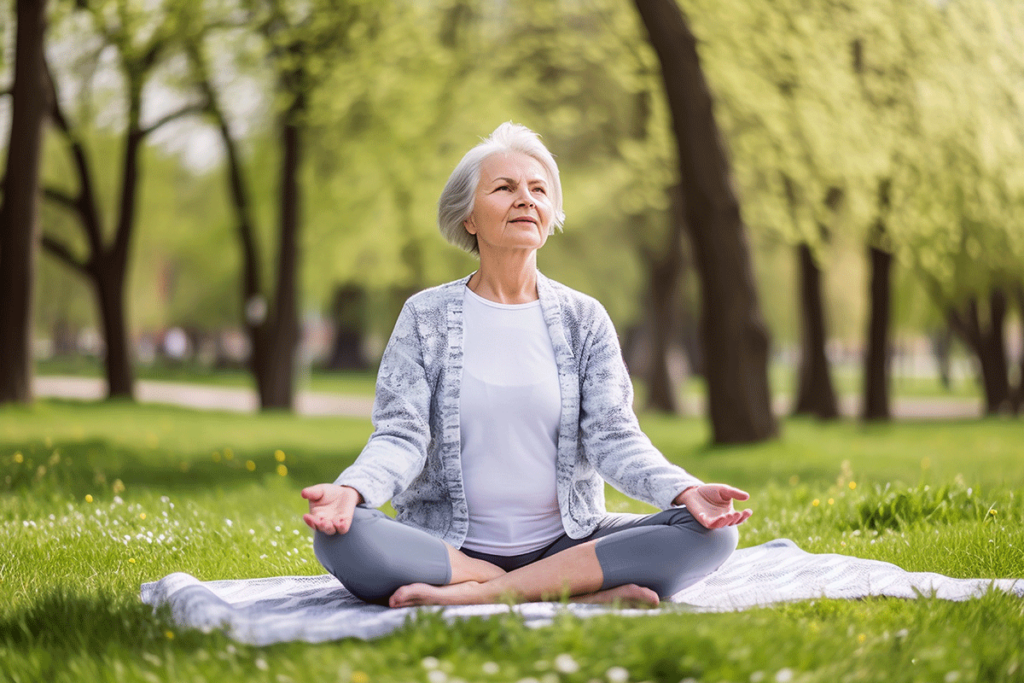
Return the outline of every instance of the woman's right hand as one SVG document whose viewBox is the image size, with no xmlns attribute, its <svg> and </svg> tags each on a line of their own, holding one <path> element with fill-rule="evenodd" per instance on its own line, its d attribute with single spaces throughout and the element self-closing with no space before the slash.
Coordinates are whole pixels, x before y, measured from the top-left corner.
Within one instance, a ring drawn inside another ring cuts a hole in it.
<svg viewBox="0 0 1024 683">
<path fill-rule="evenodd" d="M 350 487 L 331 484 L 319 484 L 305 488 L 301 492 L 302 497 L 309 501 L 309 513 L 303 515 L 303 521 L 313 529 L 329 535 L 337 533 L 344 534 L 349 530 L 356 506 L 364 501 L 362 495 L 356 490 Z"/>
</svg>

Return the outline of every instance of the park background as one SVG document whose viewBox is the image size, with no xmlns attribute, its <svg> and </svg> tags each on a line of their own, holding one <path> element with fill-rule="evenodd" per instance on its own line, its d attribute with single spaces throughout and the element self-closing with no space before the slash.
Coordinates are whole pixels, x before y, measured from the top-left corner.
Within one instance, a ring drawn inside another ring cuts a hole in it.
<svg viewBox="0 0 1024 683">
<path fill-rule="evenodd" d="M 750 487 L 766 522 L 751 525 L 744 544 L 787 534 L 815 552 L 848 552 L 957 576 L 1020 576 L 1020 413 L 1024 403 L 1024 8 L 1009 0 L 269 0 L 2 2 L 4 96 L 0 108 L 8 148 L 0 214 L 0 463 L 5 547 L 17 548 L 0 586 L 12 592 L 3 618 L 4 652 L 23 651 L 6 672 L 75 680 L 74 666 L 102 677 L 113 660 L 134 677 L 170 678 L 173 658 L 202 648 L 202 640 L 135 606 L 138 583 L 181 569 L 206 579 L 315 571 L 305 544 L 285 556 L 252 553 L 247 543 L 271 540 L 266 528 L 295 531 L 301 485 L 330 479 L 357 454 L 369 428 L 374 368 L 402 303 L 412 292 L 468 274 L 475 261 L 442 241 L 436 227 L 436 196 L 467 149 L 500 123 L 512 119 L 538 131 L 559 160 L 567 218 L 565 232 L 553 236 L 538 257 L 547 275 L 594 296 L 609 309 L 637 387 L 637 408 L 655 443 L 672 459 L 707 477 Z M 655 630 L 640 629 L 623 647 L 636 656 L 630 671 L 660 679 L 703 671 L 738 680 L 766 670 L 794 673 L 788 652 L 814 681 L 893 668 L 913 681 L 915 657 L 887 623 L 907 619 L 919 625 L 933 675 L 1020 677 L 1012 639 L 982 652 L 987 626 L 1019 621 L 1018 607 L 997 598 L 963 609 L 922 601 L 923 606 L 798 607 L 754 616 L 794 641 L 772 653 L 756 647 L 743 662 L 721 654 L 687 665 L 693 640 L 670 662 L 641 655 Z M 361 651 L 357 644 L 333 650 L 322 665 L 356 683 L 356 674 L 397 677 L 399 653 L 464 656 L 467 641 L 483 648 L 518 676 L 542 675 L 514 664 L 539 641 L 508 625 L 470 625 L 452 635 L 443 623 Z M 102 520 L 136 525 L 174 500 L 195 515 L 188 556 L 161 546 L 146 565 L 129 551 L 87 549 L 109 534 L 81 529 Z M 184 392 L 186 404 L 201 388 L 246 388 L 261 416 L 137 406 L 142 379 Z M 222 666 L 256 678 L 311 666 L 317 649 L 287 650 L 269 672 L 259 649 L 190 669 L 190 677 L 223 676 Z M 302 393 L 353 399 L 355 418 L 302 417 Z M 849 624 L 887 633 L 859 661 L 844 649 Z M 73 402 L 40 398 L 95 377 L 85 393 L 114 401 Z M 200 531 L 226 520 L 262 532 L 242 541 Z M 98 619 L 104 627 L 88 636 L 60 632 L 54 624 Z M 562 646 L 581 656 L 584 628 L 564 624 Z M 876 542 L 880 533 L 916 538 L 916 552 Z M 338 658 L 366 656 L 375 662 L 341 675 Z M 804 651 L 794 623 L 823 630 Z M 72 544 L 81 556 L 54 559 L 51 543 Z M 719 645 L 710 615 L 699 636 Z M 967 558 L 929 546 L 968 549 Z M 33 561 L 55 569 L 35 576 Z"/>
</svg>

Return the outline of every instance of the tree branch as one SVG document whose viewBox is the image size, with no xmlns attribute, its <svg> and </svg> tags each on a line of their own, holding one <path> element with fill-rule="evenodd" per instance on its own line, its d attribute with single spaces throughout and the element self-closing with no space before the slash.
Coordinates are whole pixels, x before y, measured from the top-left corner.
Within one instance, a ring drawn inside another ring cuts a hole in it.
<svg viewBox="0 0 1024 683">
<path fill-rule="evenodd" d="M 79 183 L 80 195 L 74 206 L 80 215 L 80 225 L 86 236 L 93 257 L 98 256 L 103 250 L 99 211 L 93 188 L 92 177 L 86 155 L 86 150 L 72 129 L 61 107 L 56 85 L 47 60 L 43 59 L 45 77 L 50 91 L 51 115 L 57 126 L 62 132 L 70 149 Z"/>
<path fill-rule="evenodd" d="M 139 131 L 139 135 L 143 138 L 168 123 L 191 114 L 202 113 L 209 109 L 209 102 L 197 102 L 181 108 L 162 117 L 149 126 Z"/>
<path fill-rule="evenodd" d="M 52 236 L 44 234 L 41 239 L 41 244 L 47 252 L 69 267 L 83 275 L 88 276 L 90 275 L 88 264 L 76 258 L 69 248 Z"/>
<path fill-rule="evenodd" d="M 43 193 L 45 198 L 50 200 L 68 210 L 77 213 L 80 211 L 79 200 L 63 191 L 53 187 L 48 186 L 43 188 Z"/>
</svg>

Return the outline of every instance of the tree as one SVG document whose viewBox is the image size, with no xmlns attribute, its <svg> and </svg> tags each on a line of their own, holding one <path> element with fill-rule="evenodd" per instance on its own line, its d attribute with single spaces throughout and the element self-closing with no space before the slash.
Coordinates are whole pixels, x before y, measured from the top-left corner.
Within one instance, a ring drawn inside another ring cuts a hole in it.
<svg viewBox="0 0 1024 683">
<path fill-rule="evenodd" d="M 919 276 L 936 307 L 944 312 L 949 325 L 975 355 L 987 413 L 1013 411 L 1019 390 L 1010 385 L 1010 362 L 1006 348 L 1005 324 L 1012 300 L 1024 281 L 1020 265 L 1024 260 L 1024 227 L 1018 215 L 1024 203 L 1024 171 L 1019 160 L 1024 152 L 1023 99 L 1021 92 L 1024 76 L 1019 28 L 1024 24 L 1024 12 L 1017 3 L 958 0 L 944 6 L 939 16 L 943 32 L 942 53 L 934 57 L 926 88 L 921 88 L 920 121 L 931 144 L 919 148 L 907 161 L 908 171 L 894 182 L 894 211 L 901 227 L 895 236 L 901 259 Z"/>
<path fill-rule="evenodd" d="M 134 381 L 125 297 L 126 280 L 132 241 L 138 218 L 138 190 L 142 173 L 140 154 L 146 139 L 154 132 L 170 122 L 202 110 L 202 104 L 192 103 L 166 113 L 146 126 L 142 120 L 144 90 L 155 70 L 171 49 L 185 6 L 163 6 L 157 11 L 134 11 L 128 4 L 97 1 L 82 3 L 104 48 L 112 48 L 117 57 L 120 74 L 124 80 L 126 125 L 123 134 L 120 187 L 112 240 L 108 239 L 93 173 L 94 163 L 84 142 L 81 127 L 64 111 L 55 74 L 49 69 L 51 117 L 66 144 L 78 182 L 78 191 L 74 194 L 61 187 L 51 185 L 45 189 L 46 198 L 76 215 L 87 246 L 85 256 L 79 256 L 70 244 L 52 234 L 44 233 L 42 243 L 47 252 L 86 279 L 93 288 L 102 322 L 108 397 L 133 398 Z"/>
<path fill-rule="evenodd" d="M 761 316 L 739 204 L 732 188 L 729 165 L 713 112 L 712 99 L 700 65 L 694 38 L 675 0 L 636 0 L 636 5 L 662 66 L 662 74 L 672 117 L 685 200 L 686 221 L 701 282 L 702 304 L 702 332 L 705 350 L 709 405 L 715 443 L 758 442 L 777 435 L 777 424 L 772 411 L 767 369 L 769 337 Z"/>
<path fill-rule="evenodd" d="M 12 117 L 0 216 L 0 402 L 31 402 L 32 357 L 31 353 L 33 293 L 38 239 L 38 202 L 41 151 L 47 104 L 47 92 L 44 79 L 44 40 L 46 29 L 46 0 L 17 0 L 17 25 Z"/>
<path fill-rule="evenodd" d="M 849 53 L 865 114 L 865 125 L 872 131 L 875 149 L 884 156 L 884 161 L 867 179 L 861 193 L 864 202 L 874 206 L 865 239 L 870 267 L 869 286 L 869 319 L 864 360 L 861 418 L 866 421 L 884 421 L 890 419 L 890 351 L 893 275 L 897 253 L 911 224 L 901 216 L 902 188 L 912 173 L 913 160 L 935 145 L 922 126 L 920 95 L 921 84 L 932 76 L 937 56 L 943 49 L 944 34 L 937 22 L 936 8 L 929 2 L 898 2 L 887 0 L 883 4 L 884 11 L 862 13 L 849 29 Z"/>
<path fill-rule="evenodd" d="M 277 240 L 275 278 L 271 295 L 263 285 L 262 260 L 257 239 L 256 220 L 237 134 L 232 132 L 220 93 L 213 79 L 208 43 L 210 38 L 204 26 L 196 27 L 187 40 L 194 81 L 208 101 L 207 110 L 215 123 L 225 148 L 229 190 L 243 257 L 242 295 L 245 320 L 251 344 L 251 367 L 263 409 L 292 409 L 295 395 L 294 370 L 299 333 L 298 288 L 303 220 L 303 195 L 300 177 L 309 130 L 310 104 L 329 75 L 334 61 L 347 55 L 358 32 L 372 31 L 375 14 L 361 3 L 342 0 L 326 0 L 299 8 L 274 0 L 252 0 L 241 3 L 245 28 L 253 29 L 261 39 L 260 58 L 269 67 L 276 95 L 275 130 L 279 152 Z M 213 19 L 206 24 L 215 27 L 228 22 Z"/>
<path fill-rule="evenodd" d="M 844 42 L 837 27 L 845 23 L 850 10 L 843 2 L 783 0 L 771 3 L 730 3 L 692 2 L 694 16 L 699 15 L 704 63 L 719 104 L 719 120 L 736 156 L 737 176 L 744 200 L 744 215 L 749 226 L 765 239 L 790 247 L 797 259 L 800 324 L 800 356 L 794 414 L 813 414 L 822 419 L 836 419 L 838 410 L 826 353 L 827 331 L 822 274 L 832 231 L 847 228 L 851 221 L 844 199 L 852 190 L 867 147 L 860 128 L 848 121 L 858 113 L 850 110 L 852 82 L 847 63 L 840 59 Z"/>
</svg>

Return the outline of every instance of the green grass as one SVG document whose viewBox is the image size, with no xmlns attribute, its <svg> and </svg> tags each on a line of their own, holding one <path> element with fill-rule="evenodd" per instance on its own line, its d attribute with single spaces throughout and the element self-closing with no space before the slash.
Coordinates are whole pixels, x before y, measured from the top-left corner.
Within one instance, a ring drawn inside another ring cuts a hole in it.
<svg viewBox="0 0 1024 683">
<path fill-rule="evenodd" d="M 560 619 L 551 627 L 531 630 L 513 617 L 446 624 L 431 615 L 384 639 L 312 645 L 296 643 L 260 648 L 233 643 L 220 634 L 182 629 L 138 601 L 139 585 L 178 570 L 209 579 L 321 573 L 299 516 L 305 507 L 297 492 L 303 485 L 330 480 L 355 457 L 369 433 L 369 421 L 203 413 L 157 406 L 42 402 L 34 407 L 0 409 L 0 680 L 21 681 L 373 681 L 539 681 L 543 683 L 606 681 L 609 668 L 625 667 L 631 681 L 928 681 L 1024 681 L 1024 601 L 997 593 L 959 605 L 935 600 L 816 601 L 734 614 Z M 707 480 L 727 481 L 750 489 L 755 515 L 742 529 L 741 545 L 787 536 L 811 552 L 836 552 L 894 562 L 908 569 L 968 577 L 1024 577 L 1022 423 L 998 420 L 870 426 L 788 420 L 781 441 L 756 446 L 710 449 L 704 422 L 645 416 L 644 427 L 666 455 Z M 610 509 L 643 511 L 644 507 L 611 490 Z M 574 674 L 558 671 L 555 658 L 567 652 L 580 666 Z"/>
</svg>

